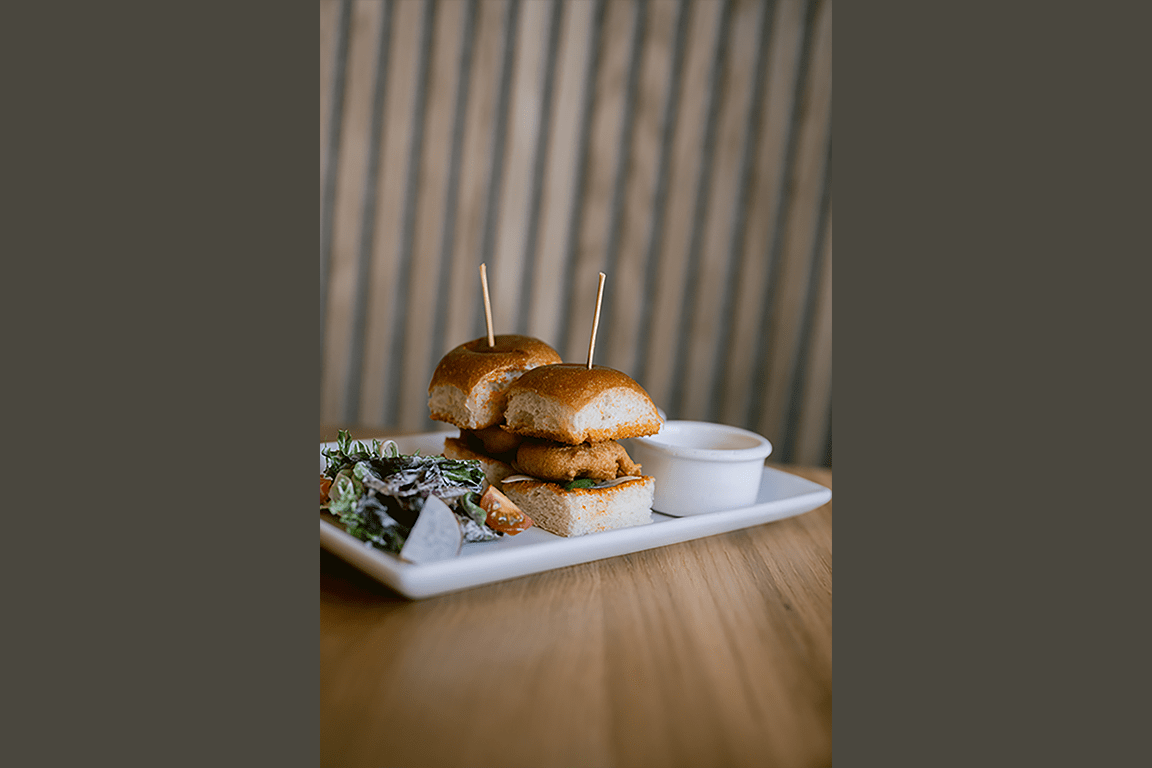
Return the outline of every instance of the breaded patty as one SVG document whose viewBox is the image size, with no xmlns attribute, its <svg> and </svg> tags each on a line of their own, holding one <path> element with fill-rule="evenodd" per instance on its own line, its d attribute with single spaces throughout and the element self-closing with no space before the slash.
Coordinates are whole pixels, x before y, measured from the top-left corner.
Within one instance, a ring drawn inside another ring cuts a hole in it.
<svg viewBox="0 0 1152 768">
<path fill-rule="evenodd" d="M 623 476 L 640 476 L 641 466 L 633 462 L 620 444 L 613 440 L 573 445 L 566 445 L 541 439 L 527 439 L 519 447 L 514 464 L 518 471 L 533 477 L 560 482 L 569 482 L 577 478 L 590 478 L 596 480 L 608 480 Z"/>
<path fill-rule="evenodd" d="M 480 430 L 461 430 L 461 436 L 474 445 L 478 444 L 483 446 L 483 452 L 493 456 L 516 451 L 524 439 L 523 437 L 506 431 L 497 426 L 493 426 Z"/>
</svg>

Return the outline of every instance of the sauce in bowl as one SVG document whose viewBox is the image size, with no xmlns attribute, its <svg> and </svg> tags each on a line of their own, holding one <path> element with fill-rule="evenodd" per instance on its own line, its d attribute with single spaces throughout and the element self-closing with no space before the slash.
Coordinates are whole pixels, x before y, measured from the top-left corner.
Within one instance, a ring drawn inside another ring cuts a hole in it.
<svg viewBox="0 0 1152 768">
<path fill-rule="evenodd" d="M 771 443 L 761 435 L 738 427 L 708 422 L 667 420 L 658 434 L 626 440 L 626 447 L 633 459 L 642 465 L 644 474 L 656 477 L 654 509 L 665 514 L 683 516 L 752 506 L 757 498 L 765 459 L 772 451 Z"/>
</svg>

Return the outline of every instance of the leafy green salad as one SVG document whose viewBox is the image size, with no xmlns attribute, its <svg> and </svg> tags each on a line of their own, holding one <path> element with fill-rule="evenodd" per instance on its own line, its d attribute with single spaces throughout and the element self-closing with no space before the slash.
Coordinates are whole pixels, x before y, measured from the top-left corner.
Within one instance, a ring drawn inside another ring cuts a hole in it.
<svg viewBox="0 0 1152 768">
<path fill-rule="evenodd" d="M 402 455 L 394 441 L 373 440 L 370 447 L 352 440 L 347 431 L 339 430 L 336 447 L 322 451 L 328 464 L 321 474 L 321 509 L 335 516 L 349 534 L 373 547 L 401 555 L 425 508 L 441 510 L 440 501 L 455 515 L 459 528 L 457 543 L 491 541 L 506 533 L 515 534 L 532 524 L 528 519 L 509 521 L 515 509 L 491 500 L 494 495 L 507 500 L 489 486 L 479 461 L 449 459 L 441 456 Z M 436 517 L 430 512 L 428 519 Z"/>
</svg>

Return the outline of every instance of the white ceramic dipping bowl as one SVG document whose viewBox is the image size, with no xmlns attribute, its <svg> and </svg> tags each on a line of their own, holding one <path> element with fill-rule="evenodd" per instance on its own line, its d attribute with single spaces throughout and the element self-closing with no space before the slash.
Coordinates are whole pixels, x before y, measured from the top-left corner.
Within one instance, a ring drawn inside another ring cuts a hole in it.
<svg viewBox="0 0 1152 768">
<path fill-rule="evenodd" d="M 757 498 L 765 459 L 772 451 L 771 443 L 761 435 L 738 427 L 699 421 L 667 420 L 657 435 L 628 439 L 625 445 L 633 460 L 642 465 L 643 473 L 656 478 L 654 510 L 675 516 L 700 514 L 752 506 Z"/>
</svg>

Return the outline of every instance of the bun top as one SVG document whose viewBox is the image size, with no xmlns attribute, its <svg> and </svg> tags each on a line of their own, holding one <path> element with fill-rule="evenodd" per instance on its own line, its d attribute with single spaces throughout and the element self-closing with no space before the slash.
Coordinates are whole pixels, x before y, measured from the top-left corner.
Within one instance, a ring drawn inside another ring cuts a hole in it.
<svg viewBox="0 0 1152 768">
<path fill-rule="evenodd" d="M 472 391 L 485 377 L 497 372 L 518 371 L 561 362 L 562 358 L 551 346 L 533 337 L 507 334 L 494 336 L 495 345 L 489 348 L 487 336 L 461 344 L 447 353 L 441 360 L 434 371 L 429 387 L 429 393 L 435 386 L 452 385 L 467 393 Z"/>
<path fill-rule="evenodd" d="M 656 414 L 656 408 L 647 392 L 631 377 L 618 370 L 598 365 L 589 370 L 586 364 L 570 363 L 559 363 L 538 367 L 526 372 L 509 387 L 509 397 L 519 391 L 531 391 L 543 397 L 558 401 L 578 411 L 607 390 L 623 388 L 643 398 L 652 408 L 652 413 Z"/>
<path fill-rule="evenodd" d="M 654 434 L 660 430 L 662 422 L 657 409 L 645 390 L 627 375 L 617 370 L 600 366 L 590 369 L 580 364 L 555 364 L 536 368 L 522 375 L 508 390 L 503 429 L 513 433 L 572 445 Z"/>
</svg>

